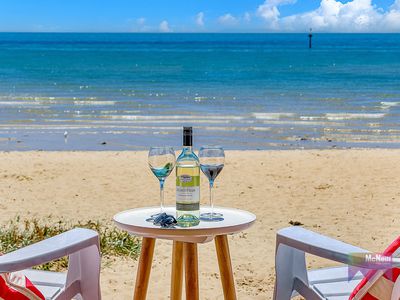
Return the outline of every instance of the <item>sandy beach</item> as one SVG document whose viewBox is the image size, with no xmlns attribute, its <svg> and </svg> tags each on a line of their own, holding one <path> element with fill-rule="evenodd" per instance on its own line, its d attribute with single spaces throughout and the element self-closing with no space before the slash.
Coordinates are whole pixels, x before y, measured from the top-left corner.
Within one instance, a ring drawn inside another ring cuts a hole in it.
<svg viewBox="0 0 400 300">
<path fill-rule="evenodd" d="M 228 151 L 226 155 L 226 165 L 216 183 L 215 200 L 217 205 L 235 207 L 251 211 L 259 217 L 256 223 L 249 231 L 229 238 L 238 295 L 238 299 L 271 299 L 273 290 L 275 234 L 278 229 L 288 226 L 290 221 L 302 222 L 305 227 L 374 251 L 381 251 L 399 234 L 400 222 L 396 214 L 400 212 L 398 204 L 400 197 L 400 150 L 295 150 L 291 151 Z M 18 215 L 22 217 L 31 217 L 72 220 L 99 220 L 112 225 L 112 215 L 122 210 L 143 206 L 158 205 L 158 182 L 147 167 L 147 152 L 1 152 L 0 157 L 0 190 L 1 226 Z M 101 280 L 103 299 L 131 299 L 137 262 L 125 259 L 117 259 L 103 267 Z M 157 241 L 155 256 L 150 282 L 148 299 L 169 299 L 171 241 Z M 199 259 L 201 299 L 223 299 L 213 242 L 199 246 Z M 173 205 L 175 200 L 174 176 L 166 180 L 166 203 Z M 208 194 L 206 177 L 202 176 L 202 204 L 207 204 Z M 309 267 L 328 266 L 330 262 L 309 258 Z"/>
</svg>

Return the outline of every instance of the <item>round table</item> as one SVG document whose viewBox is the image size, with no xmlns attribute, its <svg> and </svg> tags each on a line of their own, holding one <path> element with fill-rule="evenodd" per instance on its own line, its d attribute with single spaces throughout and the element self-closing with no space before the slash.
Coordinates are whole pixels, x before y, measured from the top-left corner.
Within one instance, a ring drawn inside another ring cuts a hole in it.
<svg viewBox="0 0 400 300">
<path fill-rule="evenodd" d="M 134 293 L 134 300 L 142 300 L 146 299 L 148 284 L 156 239 L 162 239 L 173 240 L 171 282 L 170 299 L 175 300 L 180 300 L 182 296 L 183 266 L 185 264 L 185 283 L 186 299 L 191 300 L 199 300 L 198 268 L 197 243 L 204 243 L 215 240 L 216 250 L 221 277 L 221 280 L 225 299 L 236 299 L 236 295 L 228 242 L 227 235 L 240 232 L 250 227 L 256 221 L 256 216 L 249 212 L 237 209 L 221 207 L 214 207 L 214 211 L 224 215 L 224 220 L 219 222 L 207 222 L 201 221 L 199 225 L 193 227 L 185 228 L 178 227 L 169 229 L 156 226 L 149 222 L 145 221 L 149 216 L 158 213 L 161 207 L 149 207 L 128 210 L 119 213 L 114 216 L 114 221 L 118 227 L 129 232 L 130 234 L 143 237 Z M 164 212 L 175 216 L 175 207 L 165 207 Z M 210 208 L 201 206 L 201 213 L 211 212 Z"/>
</svg>

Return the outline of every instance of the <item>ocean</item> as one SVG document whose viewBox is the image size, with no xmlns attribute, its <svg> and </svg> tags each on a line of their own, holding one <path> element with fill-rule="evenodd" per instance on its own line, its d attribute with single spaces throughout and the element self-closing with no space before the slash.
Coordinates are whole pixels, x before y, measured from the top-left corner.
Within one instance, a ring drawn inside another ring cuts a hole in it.
<svg viewBox="0 0 400 300">
<path fill-rule="evenodd" d="M 182 126 L 194 126 L 194 145 L 217 144 L 229 149 L 314 149 L 337 148 L 399 148 L 400 141 L 400 34 L 313 34 L 313 49 L 308 49 L 308 34 L 199 34 L 33 33 L 0 33 L 0 150 L 143 150 L 150 146 L 167 145 L 179 148 L 182 141 Z"/>
</svg>

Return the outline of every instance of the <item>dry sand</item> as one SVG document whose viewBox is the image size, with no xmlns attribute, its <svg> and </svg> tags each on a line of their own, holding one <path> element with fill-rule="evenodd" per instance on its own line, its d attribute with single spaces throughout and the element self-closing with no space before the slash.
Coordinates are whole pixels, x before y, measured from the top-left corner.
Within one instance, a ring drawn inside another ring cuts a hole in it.
<svg viewBox="0 0 400 300">
<path fill-rule="evenodd" d="M 400 150 L 338 150 L 300 151 L 228 151 L 226 157 L 226 166 L 216 182 L 216 205 L 240 208 L 254 212 L 259 219 L 249 231 L 229 238 L 238 295 L 238 299 L 271 299 L 274 279 L 274 260 L 275 234 L 278 229 L 288 226 L 290 220 L 302 222 L 305 227 L 374 251 L 381 250 L 400 233 L 399 207 L 400 193 Z M 158 183 L 147 167 L 146 152 L 12 152 L 0 154 L 0 191 L 1 225 L 17 215 L 25 217 L 46 217 L 51 214 L 55 218 L 62 217 L 69 220 L 80 220 L 97 219 L 109 222 L 114 214 L 125 209 L 158 204 Z M 137 262 L 121 258 L 103 269 L 101 282 L 104 299 L 131 299 Z M 223 299 L 213 242 L 199 246 L 201 299 Z M 168 299 L 169 286 L 171 241 L 157 241 L 155 257 L 150 282 L 148 299 Z M 166 202 L 173 205 L 175 197 L 173 177 L 166 181 Z M 328 266 L 329 262 L 310 257 L 309 267 Z M 202 203 L 206 205 L 208 194 L 205 177 L 202 177 Z"/>
</svg>

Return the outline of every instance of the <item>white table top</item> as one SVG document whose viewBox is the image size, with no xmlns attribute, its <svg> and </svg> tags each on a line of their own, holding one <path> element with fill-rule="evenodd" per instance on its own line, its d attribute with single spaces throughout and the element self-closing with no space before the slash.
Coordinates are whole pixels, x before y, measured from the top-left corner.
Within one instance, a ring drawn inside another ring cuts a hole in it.
<svg viewBox="0 0 400 300">
<path fill-rule="evenodd" d="M 138 208 L 125 211 L 119 213 L 114 216 L 114 221 L 118 227 L 134 235 L 152 238 L 166 239 L 186 242 L 203 243 L 210 241 L 217 235 L 231 234 L 240 232 L 250 227 L 256 221 L 256 216 L 249 212 L 242 210 L 232 208 L 218 207 L 214 207 L 214 212 L 221 213 L 224 215 L 224 220 L 219 222 L 212 222 L 200 221 L 199 225 L 187 228 L 178 227 L 172 228 L 163 228 L 145 220 L 150 216 L 160 212 L 160 207 L 148 207 L 144 208 Z M 165 213 L 175 216 L 175 206 L 169 206 L 164 208 Z M 210 207 L 201 206 L 201 213 L 210 212 Z"/>
</svg>

